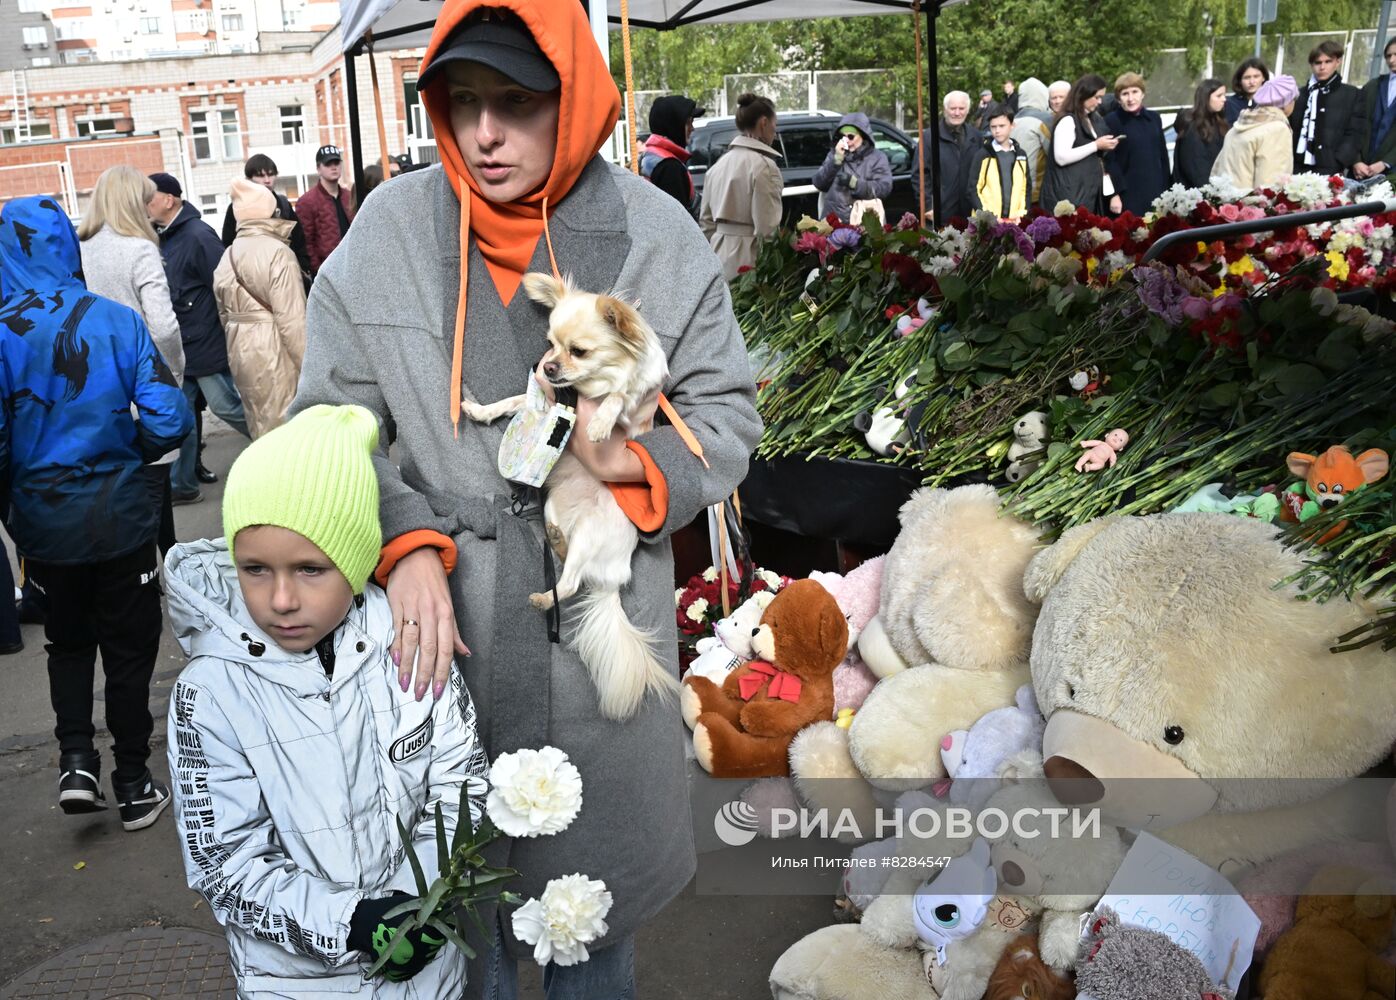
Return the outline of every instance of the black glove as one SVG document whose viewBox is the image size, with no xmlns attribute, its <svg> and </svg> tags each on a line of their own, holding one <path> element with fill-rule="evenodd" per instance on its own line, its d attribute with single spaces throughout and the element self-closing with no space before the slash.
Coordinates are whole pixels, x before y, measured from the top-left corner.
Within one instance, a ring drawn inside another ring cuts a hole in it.
<svg viewBox="0 0 1396 1000">
<path fill-rule="evenodd" d="M 850 179 L 853 175 L 849 169 L 845 168 L 838 173 L 836 180 L 837 185 L 845 188 L 850 187 Z"/>
<path fill-rule="evenodd" d="M 371 955 L 376 962 L 386 952 L 399 926 L 407 917 L 407 912 L 385 920 L 384 914 L 412 898 L 402 891 L 396 891 L 387 897 L 363 900 L 357 905 L 351 918 L 347 942 L 350 949 L 364 951 Z M 388 962 L 381 970 L 385 978 L 392 982 L 402 982 L 411 979 L 431 961 L 446 941 L 429 928 L 420 928 L 409 932 L 398 942 Z"/>
</svg>

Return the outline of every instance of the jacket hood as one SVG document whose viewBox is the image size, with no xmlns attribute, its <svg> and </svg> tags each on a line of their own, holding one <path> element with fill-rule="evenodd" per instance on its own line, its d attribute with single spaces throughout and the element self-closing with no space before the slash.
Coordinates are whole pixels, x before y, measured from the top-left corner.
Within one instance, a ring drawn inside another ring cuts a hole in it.
<svg viewBox="0 0 1396 1000">
<path fill-rule="evenodd" d="M 289 245 L 290 236 L 295 227 L 296 223 L 286 219 L 273 217 L 261 219 L 248 219 L 238 222 L 236 230 L 237 237 L 264 235 L 278 240 Z"/>
<path fill-rule="evenodd" d="M 35 196 L 9 201 L 0 212 L 0 300 L 23 290 L 42 291 L 46 289 L 84 284 L 81 272 L 81 251 L 74 227 L 61 207 L 51 197 Z"/>
<path fill-rule="evenodd" d="M 692 99 L 679 95 L 668 95 L 655 101 L 649 112 L 648 121 L 651 132 L 660 135 L 681 147 L 686 147 L 688 141 L 687 134 L 687 125 L 699 108 Z"/>
<path fill-rule="evenodd" d="M 1255 129 L 1276 122 L 1283 122 L 1288 126 L 1289 119 L 1284 113 L 1283 109 L 1269 106 L 1259 106 L 1245 109 L 1241 112 L 1233 128 L 1238 131 L 1243 132 Z"/>
<path fill-rule="evenodd" d="M 756 138 L 739 134 L 729 143 L 729 148 L 741 148 L 751 150 L 767 156 L 779 162 L 782 158 L 780 152 Z"/>
<path fill-rule="evenodd" d="M 285 651 L 251 621 L 224 538 L 199 540 L 175 546 L 166 557 L 164 579 L 172 628 L 187 657 L 208 656 L 239 664 L 274 682 L 302 691 L 323 686 L 324 674 L 314 649 L 300 654 Z M 342 628 L 367 636 L 385 648 L 392 630 L 386 602 L 365 600 L 354 602 Z M 362 660 L 341 659 L 336 665 L 334 682 L 337 687 Z"/>
<path fill-rule="evenodd" d="M 870 120 L 866 114 L 859 112 L 845 114 L 839 121 L 839 128 L 849 125 L 856 127 L 868 143 L 873 143 L 873 139 Z"/>
<path fill-rule="evenodd" d="M 1029 77 L 1022 82 L 1018 89 L 1019 102 L 1018 106 L 1020 111 L 1025 110 L 1049 111 L 1050 107 L 1048 86 L 1035 77 Z"/>
</svg>

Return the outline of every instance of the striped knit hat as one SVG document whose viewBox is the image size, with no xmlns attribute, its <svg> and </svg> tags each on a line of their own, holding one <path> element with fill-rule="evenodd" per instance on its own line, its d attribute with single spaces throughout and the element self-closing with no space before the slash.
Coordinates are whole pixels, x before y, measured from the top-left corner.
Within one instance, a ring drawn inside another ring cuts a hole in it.
<svg viewBox="0 0 1396 1000">
<path fill-rule="evenodd" d="M 319 547 L 348 580 L 355 594 L 361 593 L 380 556 L 379 485 L 370 459 L 378 440 L 378 425 L 370 412 L 361 406 L 315 405 L 251 443 L 236 460 L 228 475 L 222 510 L 224 532 L 231 556 L 237 532 L 249 526 L 274 525 L 301 534 Z"/>
</svg>

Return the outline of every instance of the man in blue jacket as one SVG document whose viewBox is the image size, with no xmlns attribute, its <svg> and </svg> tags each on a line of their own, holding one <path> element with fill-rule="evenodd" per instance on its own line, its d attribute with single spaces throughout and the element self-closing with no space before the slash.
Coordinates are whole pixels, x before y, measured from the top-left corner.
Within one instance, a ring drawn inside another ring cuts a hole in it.
<svg viewBox="0 0 1396 1000">
<path fill-rule="evenodd" d="M 240 433 L 249 436 L 242 403 L 229 368 L 226 342 L 213 289 L 213 275 L 225 250 L 219 237 L 193 205 L 183 200 L 180 182 L 168 173 L 151 174 L 157 190 L 147 209 L 161 239 L 161 251 L 173 305 L 180 327 L 186 362 L 183 391 L 192 408 L 201 392 L 210 410 Z M 196 472 L 199 440 L 194 434 L 183 445 L 171 469 L 173 504 L 197 503 L 201 498 Z"/>
<path fill-rule="evenodd" d="M 146 767 L 153 722 L 149 709 L 149 685 L 158 651 L 162 620 L 155 539 L 159 514 L 142 467 L 182 441 L 193 427 L 193 415 L 138 312 L 88 292 L 82 280 L 79 244 L 69 218 L 51 198 L 33 197 L 13 200 L 0 209 L 0 498 L 9 531 L 33 578 L 49 597 L 46 631 L 50 688 L 60 749 L 59 804 L 67 814 L 106 809 L 92 719 L 95 660 L 100 647 L 105 678 L 106 724 L 113 737 L 116 766 L 111 782 L 125 829 L 134 830 L 150 826 L 169 802 L 169 792 Z"/>
</svg>

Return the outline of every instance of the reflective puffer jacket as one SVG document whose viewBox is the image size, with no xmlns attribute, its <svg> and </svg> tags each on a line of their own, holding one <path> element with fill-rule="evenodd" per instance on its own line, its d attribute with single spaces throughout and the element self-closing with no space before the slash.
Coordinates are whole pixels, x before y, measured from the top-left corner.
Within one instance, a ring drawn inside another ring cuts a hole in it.
<svg viewBox="0 0 1396 1000">
<path fill-rule="evenodd" d="M 370 583 L 336 633 L 333 679 L 328 678 L 316 653 L 288 654 L 251 623 L 225 543 L 219 538 L 178 545 L 165 560 L 170 616 L 177 637 L 191 661 L 177 681 L 168 716 L 169 758 L 187 879 L 226 929 L 240 1000 L 333 994 L 409 1000 L 461 997 L 465 982 L 466 959 L 448 944 L 416 978 L 402 984 L 365 980 L 366 954 L 347 948 L 350 919 L 358 902 L 396 890 L 417 893 L 394 817 L 409 829 L 429 883 L 437 875 L 434 810 L 440 803 L 448 835 L 455 829 L 462 781 L 471 783 L 470 822 L 481 817 L 487 762 L 476 732 L 474 707 L 458 672 L 453 672 L 450 691 L 436 702 L 400 690 L 388 652 L 393 630 L 386 594 Z"/>
</svg>

